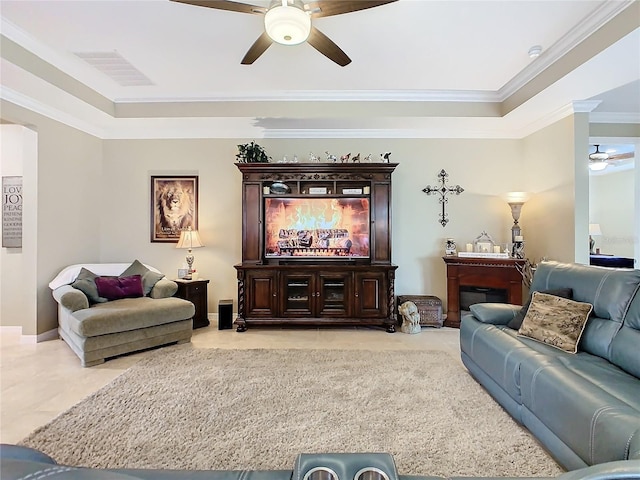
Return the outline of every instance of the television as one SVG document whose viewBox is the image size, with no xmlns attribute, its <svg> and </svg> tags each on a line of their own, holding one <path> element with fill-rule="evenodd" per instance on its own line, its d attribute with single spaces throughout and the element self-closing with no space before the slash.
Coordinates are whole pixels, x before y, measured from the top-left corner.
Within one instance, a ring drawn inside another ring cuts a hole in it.
<svg viewBox="0 0 640 480">
<path fill-rule="evenodd" d="M 365 259 L 370 257 L 370 202 L 368 197 L 325 196 L 283 197 L 264 197 L 264 243 L 266 259 L 303 259 L 307 258 L 348 259 Z"/>
</svg>

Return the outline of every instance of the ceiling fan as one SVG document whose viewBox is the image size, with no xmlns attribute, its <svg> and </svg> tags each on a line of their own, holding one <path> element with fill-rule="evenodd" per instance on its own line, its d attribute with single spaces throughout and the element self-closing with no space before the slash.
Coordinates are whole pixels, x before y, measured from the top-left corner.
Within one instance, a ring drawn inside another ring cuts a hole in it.
<svg viewBox="0 0 640 480">
<path fill-rule="evenodd" d="M 607 152 L 603 152 L 599 150 L 599 144 L 595 145 L 596 149 L 595 151 L 589 154 L 589 166 L 590 170 L 595 171 L 600 171 L 605 169 L 609 165 L 616 161 L 628 159 L 635 157 L 633 152 L 626 152 L 615 155 Z"/>
<path fill-rule="evenodd" d="M 170 0 L 175 2 L 210 8 L 264 16 L 265 30 L 248 50 L 241 62 L 244 66 L 251 64 L 257 60 L 273 42 L 288 45 L 296 45 L 306 41 L 317 50 L 331 60 L 341 66 L 347 66 L 351 61 L 344 51 L 325 35 L 312 25 L 312 19 L 343 14 L 375 7 L 394 2 L 398 0 L 319 0 L 304 2 L 300 0 L 273 0 L 268 8 L 250 4 L 227 0 Z"/>
</svg>

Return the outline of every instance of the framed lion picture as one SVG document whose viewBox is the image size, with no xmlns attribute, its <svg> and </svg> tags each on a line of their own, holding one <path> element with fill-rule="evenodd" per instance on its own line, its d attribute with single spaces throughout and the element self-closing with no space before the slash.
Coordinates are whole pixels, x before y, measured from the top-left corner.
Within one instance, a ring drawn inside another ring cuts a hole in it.
<svg viewBox="0 0 640 480">
<path fill-rule="evenodd" d="M 177 243 L 182 230 L 187 230 L 189 226 L 196 231 L 198 227 L 198 176 L 151 176 L 151 242 L 160 242 Z"/>
</svg>

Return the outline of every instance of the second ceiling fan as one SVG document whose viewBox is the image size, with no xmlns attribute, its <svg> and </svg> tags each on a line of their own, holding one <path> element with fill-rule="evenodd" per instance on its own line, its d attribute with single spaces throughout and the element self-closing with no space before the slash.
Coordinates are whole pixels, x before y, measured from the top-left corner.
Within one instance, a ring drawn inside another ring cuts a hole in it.
<svg viewBox="0 0 640 480">
<path fill-rule="evenodd" d="M 210 8 L 264 16 L 265 30 L 248 50 L 241 62 L 244 66 L 251 64 L 257 60 L 273 42 L 289 45 L 296 45 L 306 41 L 317 50 L 331 60 L 341 66 L 346 66 L 352 61 L 341 48 L 325 35 L 312 25 L 312 19 L 343 14 L 375 7 L 394 2 L 398 0 L 320 0 L 305 2 L 301 0 L 273 0 L 269 8 L 227 0 L 171 0 L 175 2 Z"/>
</svg>

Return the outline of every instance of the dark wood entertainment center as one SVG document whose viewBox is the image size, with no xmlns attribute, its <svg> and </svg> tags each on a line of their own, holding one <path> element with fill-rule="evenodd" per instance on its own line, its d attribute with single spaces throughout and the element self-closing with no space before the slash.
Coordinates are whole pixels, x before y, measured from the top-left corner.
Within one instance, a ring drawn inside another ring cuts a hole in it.
<svg viewBox="0 0 640 480">
<path fill-rule="evenodd" d="M 235 323 L 239 332 L 245 331 L 249 325 L 375 325 L 385 327 L 388 332 L 394 332 L 396 327 L 394 283 L 396 266 L 391 263 L 391 175 L 398 164 L 382 163 L 236 163 L 242 175 L 242 264 L 235 265 L 238 281 L 238 316 Z M 324 256 L 295 258 L 294 254 L 281 258 L 265 253 L 265 199 L 321 198 L 331 199 L 352 199 L 368 204 L 370 215 L 369 223 L 368 254 L 365 258 L 349 256 L 349 248 L 342 248 L 347 253 Z"/>
</svg>

